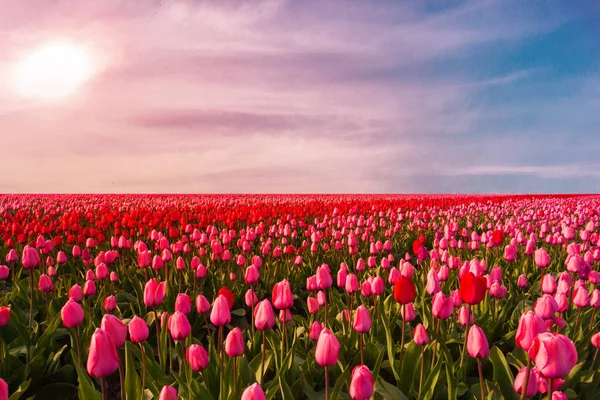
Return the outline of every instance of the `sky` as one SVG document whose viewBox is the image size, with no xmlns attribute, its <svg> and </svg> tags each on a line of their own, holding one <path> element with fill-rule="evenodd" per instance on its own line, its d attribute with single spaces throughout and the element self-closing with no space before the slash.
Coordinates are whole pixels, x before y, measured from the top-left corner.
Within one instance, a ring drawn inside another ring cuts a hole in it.
<svg viewBox="0 0 600 400">
<path fill-rule="evenodd" d="M 0 7 L 0 192 L 129 193 L 577 193 L 600 192 L 600 4 L 595 1 L 508 0 L 438 1 L 330 1 L 66 0 L 5 0 Z M 29 98 L 14 90 L 15 65 L 35 49 L 56 41 L 72 43 L 88 53 L 93 74 L 72 95 L 56 100 Z"/>
</svg>

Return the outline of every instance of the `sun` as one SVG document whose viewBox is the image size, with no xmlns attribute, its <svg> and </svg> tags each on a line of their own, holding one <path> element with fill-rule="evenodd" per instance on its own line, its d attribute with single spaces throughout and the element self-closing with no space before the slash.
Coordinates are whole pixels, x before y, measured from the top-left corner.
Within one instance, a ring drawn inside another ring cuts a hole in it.
<svg viewBox="0 0 600 400">
<path fill-rule="evenodd" d="M 65 98 L 74 94 L 92 75 L 92 67 L 89 55 L 85 48 L 66 42 L 55 42 L 46 44 L 34 50 L 15 64 L 13 86 L 16 93 L 27 98 L 43 100 L 56 100 Z"/>
</svg>

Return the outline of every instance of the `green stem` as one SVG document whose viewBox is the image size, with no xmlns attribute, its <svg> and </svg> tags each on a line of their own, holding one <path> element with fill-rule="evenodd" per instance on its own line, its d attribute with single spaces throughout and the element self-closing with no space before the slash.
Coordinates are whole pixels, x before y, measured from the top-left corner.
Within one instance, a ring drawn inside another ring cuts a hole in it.
<svg viewBox="0 0 600 400">
<path fill-rule="evenodd" d="M 144 399 L 144 393 L 146 381 L 146 365 L 145 350 L 143 344 L 140 342 L 139 344 L 141 352 L 142 362 L 142 378 L 141 376 L 142 382 L 142 391 L 141 389 L 142 395 L 142 400 Z"/>
<path fill-rule="evenodd" d="M 485 400 L 485 387 L 484 383 L 482 367 L 482 363 L 481 358 L 477 358 L 478 369 L 480 382 L 481 398 L 483 400 Z"/>
</svg>

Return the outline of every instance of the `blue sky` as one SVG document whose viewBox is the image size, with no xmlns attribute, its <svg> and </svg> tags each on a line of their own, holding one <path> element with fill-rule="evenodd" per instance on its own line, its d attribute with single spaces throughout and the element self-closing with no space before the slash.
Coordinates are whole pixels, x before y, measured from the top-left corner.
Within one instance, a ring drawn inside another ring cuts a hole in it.
<svg viewBox="0 0 600 400">
<path fill-rule="evenodd" d="M 2 5 L 0 28 L 0 145 L 21 150 L 0 157 L 0 169 L 12 172 L 0 178 L 0 192 L 378 192 L 413 193 L 600 192 L 600 74 L 600 5 L 593 1 L 560 1 L 312 2 L 273 1 L 255 2 L 166 1 L 131 2 L 108 0 L 100 4 L 42 0 L 30 0 Z M 95 73 L 76 95 L 53 102 L 24 99 L 10 89 L 10 70 L 27 51 L 54 40 L 66 40 L 90 51 Z"/>
</svg>

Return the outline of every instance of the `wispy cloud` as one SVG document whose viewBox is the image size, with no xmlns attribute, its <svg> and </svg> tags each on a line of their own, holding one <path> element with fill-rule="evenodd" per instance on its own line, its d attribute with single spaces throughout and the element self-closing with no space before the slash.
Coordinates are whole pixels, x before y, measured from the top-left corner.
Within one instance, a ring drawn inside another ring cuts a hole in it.
<svg viewBox="0 0 600 400">
<path fill-rule="evenodd" d="M 414 178 L 435 180 L 449 170 L 466 176 L 508 174 L 542 174 L 546 177 L 560 176 L 556 165 L 538 171 L 522 151 L 510 153 L 510 140 L 496 137 L 519 131 L 535 137 L 535 126 L 508 126 L 496 122 L 527 113 L 528 108 L 492 103 L 485 97 L 498 98 L 490 91 L 515 90 L 508 96 L 529 98 L 517 88 L 539 78 L 545 66 L 508 65 L 499 70 L 484 67 L 474 71 L 482 60 L 509 43 L 520 43 L 527 37 L 546 34 L 575 16 L 568 13 L 547 12 L 535 20 L 524 10 L 515 17 L 504 1 L 468 2 L 435 12 L 421 3 L 397 3 L 264 1 L 260 2 L 162 1 L 134 2 L 119 0 L 92 2 L 28 0 L 3 6 L 0 23 L 0 143 L 6 148 L 25 149 L 0 158 L 0 169 L 15 171 L 2 181 L 5 191 L 214 191 L 218 192 L 411 191 L 423 187 Z M 16 59 L 30 48 L 53 37 L 71 37 L 91 50 L 98 73 L 79 95 L 62 103 L 44 104 L 21 100 L 8 90 L 7 74 Z M 532 104 L 538 117 L 565 100 L 544 105 Z M 569 108 L 583 98 L 582 90 L 569 95 Z M 511 155 L 499 160 L 493 153 L 500 148 Z M 586 93 L 584 107 L 593 107 L 594 96 Z"/>
</svg>

